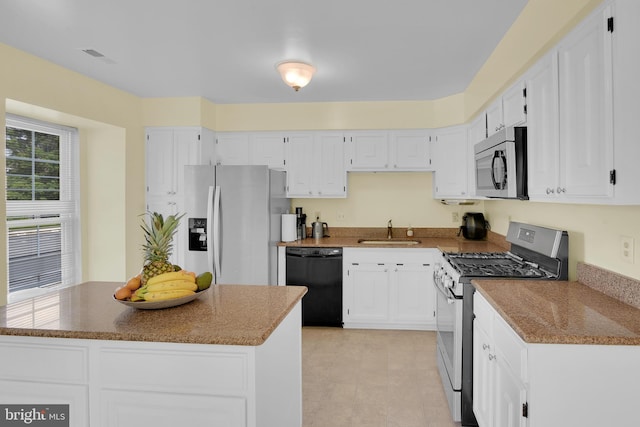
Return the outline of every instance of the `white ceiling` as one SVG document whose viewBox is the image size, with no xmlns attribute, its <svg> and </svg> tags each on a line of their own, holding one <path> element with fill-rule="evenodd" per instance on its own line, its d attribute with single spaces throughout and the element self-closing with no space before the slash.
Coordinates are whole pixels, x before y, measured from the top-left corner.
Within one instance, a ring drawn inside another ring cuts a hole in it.
<svg viewBox="0 0 640 427">
<path fill-rule="evenodd" d="M 0 0 L 0 41 L 141 97 L 169 97 L 202 96 L 215 103 L 423 100 L 436 99 L 464 91 L 526 4 L 527 0 L 49 0 Z M 274 65 L 285 59 L 299 59 L 313 64 L 318 70 L 310 84 L 297 93 L 282 83 Z M 94 49 L 107 57 L 99 59 L 87 55 L 81 49 Z"/>
</svg>

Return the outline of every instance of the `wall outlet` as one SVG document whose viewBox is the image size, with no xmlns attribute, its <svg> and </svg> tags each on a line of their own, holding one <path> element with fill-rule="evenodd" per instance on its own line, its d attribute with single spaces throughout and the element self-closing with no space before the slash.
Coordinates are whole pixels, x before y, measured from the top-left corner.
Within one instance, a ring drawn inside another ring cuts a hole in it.
<svg viewBox="0 0 640 427">
<path fill-rule="evenodd" d="M 620 242 L 621 256 L 623 260 L 630 263 L 634 263 L 634 238 L 626 236 L 620 236 Z"/>
<path fill-rule="evenodd" d="M 459 222 L 459 213 L 457 212 L 452 212 L 452 217 L 451 215 L 452 221 L 452 222 L 457 223 Z"/>
<path fill-rule="evenodd" d="M 336 216 L 338 221 L 345 221 L 345 216 L 344 212 L 337 212 L 337 214 Z"/>
</svg>

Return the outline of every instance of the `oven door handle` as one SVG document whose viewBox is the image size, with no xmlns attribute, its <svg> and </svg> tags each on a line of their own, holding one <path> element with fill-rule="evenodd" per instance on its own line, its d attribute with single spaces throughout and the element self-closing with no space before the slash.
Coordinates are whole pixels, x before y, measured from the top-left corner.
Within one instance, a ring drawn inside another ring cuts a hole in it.
<svg viewBox="0 0 640 427">
<path fill-rule="evenodd" d="M 436 283 L 436 288 L 445 298 L 446 299 L 448 304 L 454 304 L 456 301 L 456 299 L 462 299 L 462 297 L 456 297 L 453 293 L 450 288 L 445 288 L 437 284 Z"/>
</svg>

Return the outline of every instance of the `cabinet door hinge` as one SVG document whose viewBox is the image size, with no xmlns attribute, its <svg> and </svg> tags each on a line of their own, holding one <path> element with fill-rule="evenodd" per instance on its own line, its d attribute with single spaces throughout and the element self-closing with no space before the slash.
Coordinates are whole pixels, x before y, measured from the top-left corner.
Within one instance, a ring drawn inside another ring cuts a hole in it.
<svg viewBox="0 0 640 427">
<path fill-rule="evenodd" d="M 528 418 L 528 402 L 526 402 L 522 404 L 522 417 Z"/>
<path fill-rule="evenodd" d="M 612 170 L 611 170 L 609 174 L 610 184 L 615 185 L 616 183 L 616 170 L 614 169 Z"/>
<path fill-rule="evenodd" d="M 614 29 L 614 19 L 613 17 L 609 17 L 607 20 L 607 31 L 613 33 Z"/>
</svg>

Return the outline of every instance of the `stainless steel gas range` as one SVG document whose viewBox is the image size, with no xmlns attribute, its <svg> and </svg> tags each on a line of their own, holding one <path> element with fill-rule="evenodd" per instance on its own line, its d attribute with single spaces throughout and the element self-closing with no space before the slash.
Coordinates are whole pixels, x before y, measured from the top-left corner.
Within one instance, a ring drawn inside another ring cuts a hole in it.
<svg viewBox="0 0 640 427">
<path fill-rule="evenodd" d="M 568 232 L 515 222 L 510 222 L 506 239 L 511 245 L 511 250 L 507 252 L 483 253 L 459 253 L 445 252 L 435 266 L 434 277 L 437 293 L 437 352 L 438 366 L 454 421 L 459 422 L 464 426 L 477 426 L 472 406 L 473 402 L 473 297 L 474 289 L 471 283 L 471 279 L 492 278 L 504 278 L 558 280 L 568 280 Z"/>
</svg>

